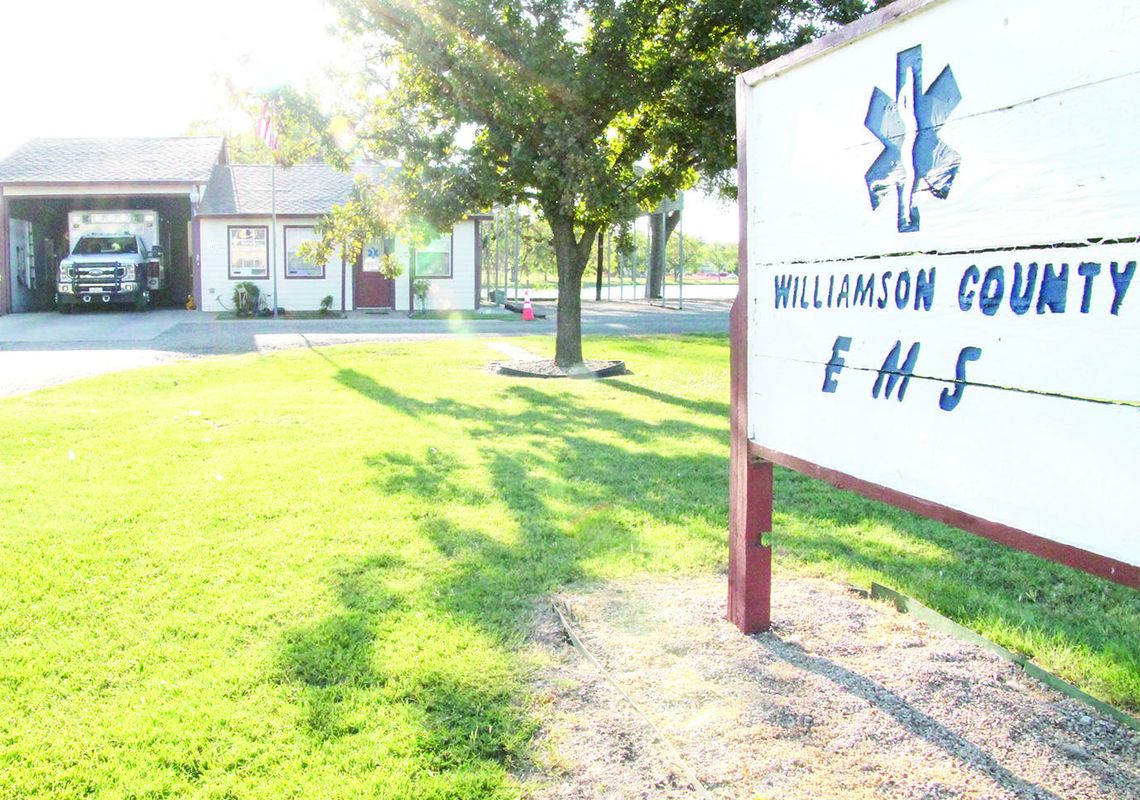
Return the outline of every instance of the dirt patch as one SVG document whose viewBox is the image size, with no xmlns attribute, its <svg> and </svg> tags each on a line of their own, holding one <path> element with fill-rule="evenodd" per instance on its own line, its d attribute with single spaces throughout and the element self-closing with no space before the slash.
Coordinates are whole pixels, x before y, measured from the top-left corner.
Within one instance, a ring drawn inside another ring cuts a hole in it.
<svg viewBox="0 0 1140 800">
<path fill-rule="evenodd" d="M 663 580 L 606 586 L 559 597 L 583 643 L 680 753 L 712 797 L 743 798 L 1140 798 L 1140 734 L 1038 683 L 989 652 L 930 629 L 913 618 L 823 581 L 777 576 L 773 600 L 773 631 L 746 638 L 724 620 L 724 579 Z M 544 721 L 536 741 L 537 765 L 521 777 L 536 799 L 701 797 L 651 729 L 601 673 L 570 644 L 552 607 L 539 610 L 534 644 L 548 665 L 536 676 L 536 714 Z"/>
</svg>

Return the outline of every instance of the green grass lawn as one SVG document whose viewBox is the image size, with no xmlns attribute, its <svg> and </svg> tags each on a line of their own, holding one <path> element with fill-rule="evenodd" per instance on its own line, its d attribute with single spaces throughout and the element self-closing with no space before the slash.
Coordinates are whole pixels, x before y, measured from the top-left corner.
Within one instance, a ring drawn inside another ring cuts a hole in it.
<svg viewBox="0 0 1140 800">
<path fill-rule="evenodd" d="M 533 605 L 546 593 L 571 583 L 655 572 L 706 573 L 724 569 L 727 451 L 727 343 L 723 337 L 587 340 L 587 357 L 624 359 L 636 374 L 606 381 L 529 381 L 492 375 L 485 365 L 500 356 L 477 340 L 346 347 L 196 361 L 98 378 L 0 402 L 0 793 L 0 797 L 390 798 L 512 797 L 520 793 L 509 772 L 526 754 L 535 722 L 529 715 L 523 645 Z M 873 579 L 910 594 L 1127 710 L 1140 710 L 1140 594 L 786 473 L 777 473 L 776 566 L 864 584 Z"/>
</svg>

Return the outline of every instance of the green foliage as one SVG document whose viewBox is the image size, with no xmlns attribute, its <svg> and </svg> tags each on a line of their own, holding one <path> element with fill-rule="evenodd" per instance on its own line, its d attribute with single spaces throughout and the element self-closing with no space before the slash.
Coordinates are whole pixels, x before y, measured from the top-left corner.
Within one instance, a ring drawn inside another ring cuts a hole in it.
<svg viewBox="0 0 1140 800">
<path fill-rule="evenodd" d="M 626 258 L 631 258 L 639 247 L 649 246 L 647 242 L 640 244 L 636 241 L 636 237 L 633 220 L 624 220 L 616 226 L 613 243 L 615 255 Z"/>
<path fill-rule="evenodd" d="M 701 174 L 720 175 L 733 164 L 733 77 L 742 65 L 753 66 L 812 37 L 823 20 L 851 18 L 864 9 L 857 0 L 766 0 L 689 2 L 680 0 L 507 0 L 489 5 L 484 0 L 333 0 L 348 29 L 384 49 L 394 82 L 373 105 L 359 132 L 375 157 L 399 161 L 404 190 L 433 223 L 445 228 L 472 210 L 521 202 L 534 204 L 551 226 L 560 282 L 557 361 L 564 366 L 581 360 L 579 289 L 598 229 L 630 218 L 633 207 L 649 208 L 695 183 Z"/>
<path fill-rule="evenodd" d="M 533 270 L 545 274 L 557 275 L 557 267 L 552 235 L 548 224 L 541 217 L 531 214 L 520 214 L 520 236 L 519 257 L 520 271 L 529 278 Z"/>
<path fill-rule="evenodd" d="M 822 32 L 858 18 L 877 4 L 876 0 L 700 0 L 691 3 L 680 0 L 603 0 L 591 4 L 604 18 L 610 8 L 619 16 L 614 26 L 621 27 L 623 19 L 631 19 L 630 47 L 641 92 L 636 106 L 617 120 L 622 145 L 644 150 L 652 165 L 643 180 L 659 189 L 654 195 L 659 200 L 690 184 L 686 173 L 700 175 L 708 188 L 735 197 L 736 141 L 735 76 L 807 43 Z"/>
<path fill-rule="evenodd" d="M 686 274 L 704 272 L 736 274 L 738 267 L 738 246 L 734 243 L 730 244 L 705 241 L 695 236 L 685 235 L 683 244 L 685 270 Z M 680 261 L 680 246 L 676 236 L 670 239 L 667 251 L 668 268 L 671 274 L 675 272 Z"/>
<path fill-rule="evenodd" d="M 320 301 L 319 308 L 319 313 L 322 315 L 326 315 L 330 313 L 334 300 L 333 295 L 327 295 Z"/>
</svg>

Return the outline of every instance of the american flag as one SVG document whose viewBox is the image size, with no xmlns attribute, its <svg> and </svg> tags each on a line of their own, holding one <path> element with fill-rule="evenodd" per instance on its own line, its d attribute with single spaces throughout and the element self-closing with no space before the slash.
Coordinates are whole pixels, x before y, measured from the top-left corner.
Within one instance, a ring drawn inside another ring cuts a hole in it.
<svg viewBox="0 0 1140 800">
<path fill-rule="evenodd" d="M 276 152 L 278 147 L 278 140 L 276 127 L 269 106 L 268 101 L 265 101 L 257 125 L 257 134 L 261 139 L 272 151 Z"/>
</svg>

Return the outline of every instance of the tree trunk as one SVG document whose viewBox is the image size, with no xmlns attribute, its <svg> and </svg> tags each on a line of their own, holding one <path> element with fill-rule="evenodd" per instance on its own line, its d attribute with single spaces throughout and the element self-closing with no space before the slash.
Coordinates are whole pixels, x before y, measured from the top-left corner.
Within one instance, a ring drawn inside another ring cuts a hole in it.
<svg viewBox="0 0 1140 800">
<path fill-rule="evenodd" d="M 666 248 L 668 240 L 680 221 L 682 211 L 677 210 L 664 214 L 651 214 L 649 218 L 651 236 L 649 266 L 646 288 L 648 297 L 652 299 L 662 299 L 664 290 L 664 282 L 666 271 Z"/>
<path fill-rule="evenodd" d="M 552 229 L 558 274 L 558 303 L 555 362 L 560 368 L 567 369 L 583 363 L 581 340 L 581 295 L 583 275 L 588 263 L 597 226 L 587 226 L 580 239 L 575 237 L 573 218 L 549 215 L 547 217 Z"/>
<path fill-rule="evenodd" d="M 650 239 L 646 284 L 646 297 L 650 299 L 660 299 L 663 295 L 663 289 L 665 269 L 665 247 L 666 243 L 664 233 L 664 214 L 653 213 L 648 216 L 649 223 Z"/>
</svg>

